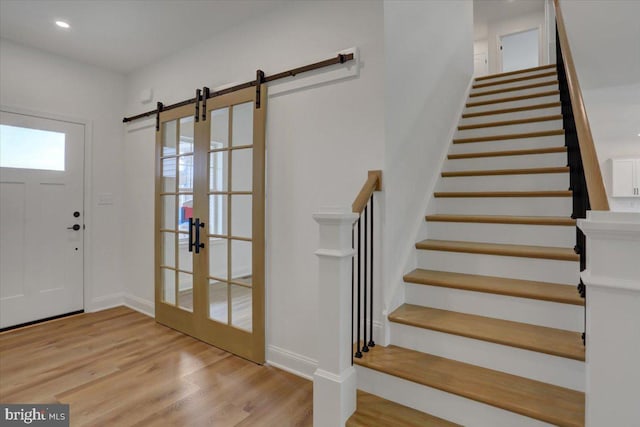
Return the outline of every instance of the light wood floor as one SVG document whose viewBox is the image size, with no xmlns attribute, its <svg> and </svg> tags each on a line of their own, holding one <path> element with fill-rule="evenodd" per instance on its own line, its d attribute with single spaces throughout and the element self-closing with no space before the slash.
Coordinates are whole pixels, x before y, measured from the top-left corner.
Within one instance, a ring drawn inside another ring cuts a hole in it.
<svg viewBox="0 0 640 427">
<path fill-rule="evenodd" d="M 74 316 L 0 334 L 0 400 L 4 403 L 70 403 L 71 426 L 244 426 L 312 426 L 312 382 L 268 366 L 259 366 L 158 324 L 151 318 L 124 307 L 119 307 L 101 312 Z"/>
</svg>

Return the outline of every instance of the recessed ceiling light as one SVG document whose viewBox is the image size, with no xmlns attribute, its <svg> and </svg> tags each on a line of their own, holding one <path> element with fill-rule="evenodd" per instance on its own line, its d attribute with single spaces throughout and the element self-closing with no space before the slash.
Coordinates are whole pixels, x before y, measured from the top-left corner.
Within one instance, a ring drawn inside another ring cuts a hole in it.
<svg viewBox="0 0 640 427">
<path fill-rule="evenodd" d="M 58 20 L 58 21 L 55 22 L 57 26 L 61 28 L 68 29 L 70 28 L 70 26 L 67 22 Z"/>
</svg>

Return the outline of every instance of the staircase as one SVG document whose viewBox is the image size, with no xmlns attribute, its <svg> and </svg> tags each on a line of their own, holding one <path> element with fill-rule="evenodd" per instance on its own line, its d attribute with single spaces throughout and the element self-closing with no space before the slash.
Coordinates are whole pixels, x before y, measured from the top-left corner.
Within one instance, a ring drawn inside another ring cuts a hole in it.
<svg viewBox="0 0 640 427">
<path fill-rule="evenodd" d="M 419 268 L 404 275 L 406 302 L 388 316 L 392 346 L 376 346 L 353 362 L 357 364 L 359 388 L 371 394 L 358 393 L 358 410 L 349 420 L 347 426 L 452 425 L 504 427 L 553 425 L 584 426 L 584 348 L 581 336 L 584 326 L 584 301 L 575 289 L 579 281 L 579 257 L 573 250 L 576 240 L 566 151 L 555 64 L 526 70 L 476 78 L 426 218 L 427 239 L 415 243 Z M 386 415 L 376 415 L 375 408 L 384 406 Z"/>
</svg>

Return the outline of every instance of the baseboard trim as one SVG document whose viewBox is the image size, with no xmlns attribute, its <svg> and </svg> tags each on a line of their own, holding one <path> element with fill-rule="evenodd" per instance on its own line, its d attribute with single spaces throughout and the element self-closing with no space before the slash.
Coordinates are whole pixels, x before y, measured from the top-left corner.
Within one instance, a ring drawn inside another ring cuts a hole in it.
<svg viewBox="0 0 640 427">
<path fill-rule="evenodd" d="M 85 312 L 95 312 L 104 310 L 116 307 L 123 305 L 124 293 L 122 292 L 112 294 L 94 298 L 90 301 L 89 306 L 85 308 Z"/>
<path fill-rule="evenodd" d="M 136 296 L 131 294 L 125 294 L 123 300 L 123 304 L 128 307 L 132 309 L 150 317 L 155 317 L 155 306 L 153 302 Z"/>
<path fill-rule="evenodd" d="M 267 364 L 311 381 L 313 381 L 313 376 L 318 366 L 318 361 L 303 355 L 272 345 L 267 345 Z"/>
</svg>

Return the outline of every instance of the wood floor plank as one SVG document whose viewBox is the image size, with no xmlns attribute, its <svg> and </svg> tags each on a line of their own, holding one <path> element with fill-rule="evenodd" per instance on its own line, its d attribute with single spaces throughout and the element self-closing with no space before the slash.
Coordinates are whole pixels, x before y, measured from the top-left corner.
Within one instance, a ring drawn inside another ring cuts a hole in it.
<svg viewBox="0 0 640 427">
<path fill-rule="evenodd" d="M 404 276 L 404 281 L 409 283 L 488 293 L 555 302 L 583 306 L 585 300 L 579 296 L 576 286 L 572 285 L 542 282 L 507 278 L 440 271 L 420 269 L 415 269 Z"/>
<path fill-rule="evenodd" d="M 349 419 L 346 424 L 346 427 L 390 427 L 394 426 L 413 427 L 463 427 L 459 425 L 396 403 L 365 392 L 358 389 L 357 396 L 357 410 Z"/>
<path fill-rule="evenodd" d="M 584 412 L 585 398 L 584 393 L 513 375 L 395 346 L 383 347 L 376 345 L 362 358 L 353 360 L 356 364 L 410 381 L 484 403 L 562 427 L 584 427 Z"/>
<path fill-rule="evenodd" d="M 568 261 L 580 261 L 580 256 L 571 248 L 549 247 L 542 246 L 520 245 L 473 242 L 426 239 L 415 244 L 417 249 L 481 254 L 518 257 L 559 260 Z"/>
<path fill-rule="evenodd" d="M 585 349 L 581 337 L 581 333 L 523 323 L 468 314 L 409 304 L 403 304 L 388 316 L 390 321 L 420 328 L 432 330 L 495 343 L 581 361 L 585 361 Z"/>
<path fill-rule="evenodd" d="M 0 400 L 4 403 L 69 403 L 74 426 L 116 425 L 123 427 L 137 425 L 188 426 L 312 426 L 312 383 L 272 367 L 257 365 L 158 324 L 151 318 L 124 307 L 48 322 L 0 334 Z"/>
</svg>

